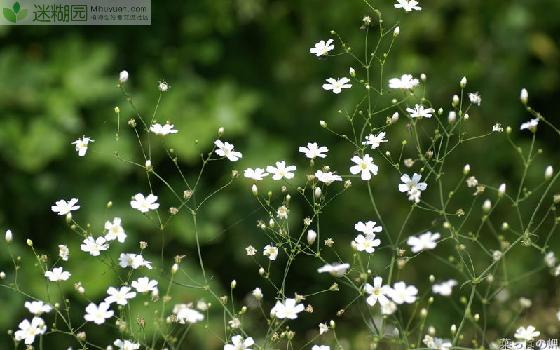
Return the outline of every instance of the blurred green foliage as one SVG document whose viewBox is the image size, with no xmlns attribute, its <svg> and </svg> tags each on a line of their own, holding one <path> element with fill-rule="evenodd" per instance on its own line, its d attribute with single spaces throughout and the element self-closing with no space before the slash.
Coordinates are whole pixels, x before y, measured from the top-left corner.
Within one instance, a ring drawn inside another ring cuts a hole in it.
<svg viewBox="0 0 560 350">
<path fill-rule="evenodd" d="M 121 215 L 129 236 L 127 249 L 134 251 L 137 240 L 146 240 L 154 252 L 161 250 L 160 234 L 144 218 L 134 213 L 128 204 L 131 194 L 148 191 L 145 178 L 139 168 L 118 158 L 142 163 L 135 135 L 126 124 L 133 113 L 117 87 L 118 71 L 128 69 L 131 77 L 127 87 L 141 113 L 150 116 L 158 98 L 157 81 L 166 79 L 171 87 L 158 108 L 158 120 L 174 122 L 180 133 L 163 141 L 154 138 L 153 163 L 180 188 L 179 179 L 164 150 L 173 147 L 187 176 L 197 176 L 200 154 L 209 150 L 220 125 L 245 156 L 235 168 L 263 166 L 281 159 L 296 161 L 304 169 L 296 147 L 312 140 L 330 146 L 332 163 L 346 168 L 352 149 L 318 127 L 319 120 L 327 120 L 333 128 L 344 128 L 345 121 L 337 113 L 338 108 L 351 108 L 360 94 L 349 92 L 335 98 L 319 88 L 326 77 L 346 75 L 351 62 L 345 57 L 320 61 L 307 52 L 314 42 L 331 37 L 330 30 L 334 29 L 358 52 L 363 49 L 364 32 L 359 29 L 363 15 L 369 14 L 362 1 L 306 0 L 191 0 L 153 2 L 151 27 L 0 27 L 0 166 L 2 170 L 0 228 L 15 231 L 15 250 L 25 261 L 33 260 L 24 238 L 31 238 L 39 250 L 55 255 L 59 243 L 67 242 L 72 252 L 79 252 L 79 242 L 49 209 L 56 199 L 80 197 L 79 220 L 101 229 L 105 220 Z M 560 3 L 556 0 L 522 1 L 436 0 L 422 2 L 422 13 L 407 14 L 392 8 L 392 1 L 378 2 L 387 23 L 400 23 L 401 34 L 391 54 L 384 80 L 405 72 L 426 73 L 429 98 L 438 105 L 447 106 L 461 76 L 469 77 L 469 88 L 481 91 L 483 106 L 471 115 L 470 133 L 486 133 L 497 120 L 517 130 L 519 122 L 528 118 L 517 101 L 521 86 L 529 89 L 533 106 L 554 120 L 557 112 L 556 99 L 560 90 Z M 201 235 L 208 267 L 217 285 L 227 286 L 232 278 L 238 279 L 240 298 L 260 283 L 254 263 L 244 256 L 244 246 L 266 243 L 254 224 L 264 213 L 256 208 L 248 190 L 250 183 L 242 179 L 206 206 L 201 218 Z M 483 144 L 468 144 L 453 161 L 459 174 L 467 156 L 476 155 L 468 161 L 484 175 L 484 182 L 495 183 L 505 178 L 515 183 L 520 176 L 514 152 L 503 142 L 489 152 Z M 372 219 L 365 189 L 359 186 L 330 208 L 328 226 L 336 240 L 350 241 L 354 221 Z M 186 263 L 197 274 L 192 224 L 187 217 L 177 217 L 167 232 L 165 265 L 177 254 L 187 254 Z M 391 226 L 400 223 L 407 211 L 396 191 L 396 173 L 382 173 L 373 183 L 383 200 L 382 211 L 389 214 Z M 103 294 L 109 282 L 91 256 L 69 261 L 70 270 L 81 277 L 90 299 Z M 21 296 L 1 290 L 0 330 L 13 329 L 24 315 Z M 330 284 L 325 276 L 316 276 L 313 265 L 293 271 L 292 291 Z M 230 178 L 230 164 L 212 163 L 203 180 L 203 192 L 212 191 Z M 22 284 L 37 296 L 46 294 L 37 267 L 27 265 L 20 273 Z M 314 303 L 330 307 L 315 312 L 316 319 L 330 319 L 343 304 L 324 295 Z M 84 134 L 96 140 L 85 159 L 79 159 L 70 143 Z M 558 169 L 557 140 L 544 132 L 538 142 Z M 545 291 L 558 285 L 535 279 L 544 309 L 559 296 Z M 200 329 L 194 348 L 220 348 L 220 341 Z M 434 265 L 417 266 L 408 278 L 424 284 Z M 433 306 L 441 325 L 449 324 L 456 317 L 438 302 Z M 222 320 L 219 315 L 211 320 L 212 334 L 220 334 Z M 87 302 L 66 285 L 78 308 Z M 1 253 L 0 265 L 4 271 L 11 269 L 8 255 Z M 430 225 L 423 217 L 413 218 L 418 231 Z M 179 297 L 187 303 L 198 297 L 191 289 Z M 355 336 L 347 332 L 359 350 L 359 337 L 368 331 L 362 327 Z M 545 159 L 529 177 L 541 179 Z M 163 201 L 172 197 L 163 186 L 157 185 Z M 295 207 L 292 214 L 299 220 L 308 214 Z M 388 136 L 397 145 L 406 133 Z M 113 111 L 115 105 L 121 107 L 120 121 Z M 104 339 L 103 331 L 87 337 Z M 380 267 L 388 258 L 380 252 Z M 524 289 L 510 292 L 515 296 L 525 293 Z M 107 201 L 113 201 L 113 208 L 106 209 Z M 341 331 L 353 329 L 350 322 Z M 519 259 L 520 271 L 525 260 Z"/>
</svg>

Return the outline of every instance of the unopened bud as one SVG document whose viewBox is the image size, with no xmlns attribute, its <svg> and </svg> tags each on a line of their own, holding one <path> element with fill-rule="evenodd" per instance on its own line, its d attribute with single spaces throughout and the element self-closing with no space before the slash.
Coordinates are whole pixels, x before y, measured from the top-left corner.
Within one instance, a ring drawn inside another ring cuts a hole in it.
<svg viewBox="0 0 560 350">
<path fill-rule="evenodd" d="M 5 239 L 7 243 L 8 243 L 12 242 L 13 238 L 12 232 L 11 230 L 7 230 L 5 233 Z"/>
<path fill-rule="evenodd" d="M 317 237 L 317 233 L 313 230 L 308 230 L 307 235 L 307 241 L 309 245 L 312 245 L 315 241 Z"/>
<path fill-rule="evenodd" d="M 528 102 L 528 92 L 524 87 L 521 91 L 520 96 L 520 100 L 525 106 Z"/>
</svg>

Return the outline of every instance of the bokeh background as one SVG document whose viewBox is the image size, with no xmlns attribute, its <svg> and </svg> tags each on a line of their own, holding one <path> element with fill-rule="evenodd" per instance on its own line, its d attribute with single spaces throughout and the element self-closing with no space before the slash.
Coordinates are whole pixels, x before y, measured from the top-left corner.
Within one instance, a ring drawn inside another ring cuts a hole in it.
<svg viewBox="0 0 560 350">
<path fill-rule="evenodd" d="M 154 166 L 180 188 L 179 180 L 162 147 L 173 148 L 186 172 L 194 175 L 199 166 L 199 154 L 210 149 L 219 126 L 225 127 L 226 136 L 245 156 L 234 168 L 264 166 L 282 158 L 306 167 L 296 147 L 316 140 L 332 148 L 331 166 L 345 173 L 353 149 L 319 127 L 320 119 L 343 131 L 346 124 L 336 110 L 351 107 L 363 93 L 351 90 L 337 97 L 320 89 L 325 77 L 346 75 L 352 63 L 346 56 L 319 61 L 307 51 L 318 40 L 329 38 L 333 28 L 357 50 L 361 50 L 365 31 L 360 30 L 362 16 L 370 14 L 362 1 L 306 0 L 202 0 L 153 1 L 151 27 L 0 27 L 0 170 L 0 229 L 12 229 L 15 235 L 14 251 L 30 266 L 21 269 L 21 283 L 36 296 L 44 295 L 45 287 L 24 240 L 29 237 L 40 251 L 54 256 L 58 244 L 66 242 L 76 254 L 67 265 L 80 278 L 90 299 L 101 298 L 110 279 L 94 259 L 79 254 L 79 240 L 49 208 L 59 198 L 79 197 L 82 207 L 75 218 L 100 229 L 105 220 L 120 215 L 129 236 L 127 249 L 135 250 L 137 240 L 146 240 L 157 253 L 161 247 L 157 229 L 127 205 L 131 194 L 148 191 L 143 171 L 115 157 L 115 151 L 129 159 L 142 162 L 135 137 L 125 123 L 133 114 L 117 86 L 118 73 L 125 68 L 131 75 L 127 86 L 142 114 L 150 115 L 158 96 L 157 81 L 166 80 L 171 86 L 159 107 L 158 120 L 171 120 L 181 132 L 155 147 Z M 553 121 L 557 119 L 560 73 L 560 3 L 556 0 L 523 1 L 447 0 L 422 1 L 423 12 L 407 14 L 392 7 L 393 1 L 377 1 L 387 24 L 400 23 L 401 32 L 386 67 L 386 78 L 408 72 L 427 75 L 427 92 L 434 104 L 447 108 L 463 74 L 469 78 L 468 90 L 482 93 L 482 106 L 473 112 L 468 131 L 477 134 L 488 132 L 496 121 L 517 128 L 528 116 L 517 100 L 522 86 L 530 91 L 531 104 Z M 263 286 L 254 263 L 243 254 L 248 244 L 260 247 L 267 241 L 256 227 L 256 220 L 264 217 L 249 192 L 250 183 L 241 178 L 204 208 L 200 222 L 204 254 L 216 288 L 227 288 L 231 279 L 237 279 L 239 300 L 257 286 Z M 465 161 L 471 163 L 485 181 L 496 184 L 506 179 L 514 184 L 519 178 L 519 161 L 503 137 L 490 145 L 474 144 L 463 147 L 451 161 L 458 177 Z M 365 188 L 357 185 L 329 210 L 329 227 L 336 241 L 351 241 L 355 221 L 373 219 Z M 511 286 L 512 300 L 526 294 L 535 297 L 534 311 L 522 315 L 529 320 L 541 319 L 550 326 L 557 308 L 556 282 L 545 273 L 531 276 L 532 291 L 525 286 Z M 170 260 L 175 254 L 186 254 L 186 263 L 197 275 L 193 229 L 187 216 L 176 218 L 169 229 L 165 248 Z M 378 189 L 390 225 L 399 225 L 409 205 L 396 191 L 396 173 L 381 173 L 373 185 Z M 5 334 L 25 316 L 22 297 L 0 289 L 0 344 L 10 344 Z M 312 302 L 320 306 L 310 318 L 294 328 L 303 331 L 331 318 L 344 304 L 343 297 L 323 295 Z M 304 263 L 294 271 L 292 291 L 325 289 L 333 280 L 315 274 L 316 265 Z M 558 139 L 543 130 L 537 143 L 544 151 L 529 179 L 539 183 L 545 164 L 558 165 Z M 231 163 L 214 163 L 206 173 L 201 187 L 209 192 L 230 178 Z M 358 349 L 366 348 L 360 342 L 368 333 L 357 313 L 339 330 Z M 421 286 L 441 267 L 427 259 L 425 264 L 408 268 L 406 279 Z M 431 323 L 443 329 L 459 319 L 442 302 L 434 304 Z M 199 328 L 186 348 L 215 349 L 221 346 L 218 338 Z M 95 139 L 86 158 L 79 158 L 70 143 L 84 134 Z M 525 265 L 541 263 L 540 254 L 521 252 L 511 271 L 522 271 Z M 417 217 L 409 233 L 429 227 L 431 218 Z M 75 294 L 70 282 L 66 292 L 78 309 L 88 302 Z M 0 268 L 8 273 L 12 267 L 2 242 Z M 292 210 L 295 226 L 308 213 L 295 204 Z M 193 301 L 198 295 L 188 289 L 178 293 L 178 301 Z M 114 142 L 117 122 L 113 107 L 121 107 L 119 143 Z M 220 336 L 222 321 L 220 315 L 211 320 L 209 328 Z M 493 337 L 513 331 L 494 320 Z M 87 335 L 104 342 L 111 327 Z M 491 314 L 489 318 L 510 321 L 516 313 Z M 398 150 L 405 128 L 400 135 L 389 135 Z M 173 198 L 157 185 L 162 201 Z M 530 139 L 515 135 L 524 147 Z M 58 339 L 63 348 L 72 344 Z M 442 271 L 442 278 L 455 277 Z M 379 264 L 387 260 L 381 252 Z"/>
</svg>

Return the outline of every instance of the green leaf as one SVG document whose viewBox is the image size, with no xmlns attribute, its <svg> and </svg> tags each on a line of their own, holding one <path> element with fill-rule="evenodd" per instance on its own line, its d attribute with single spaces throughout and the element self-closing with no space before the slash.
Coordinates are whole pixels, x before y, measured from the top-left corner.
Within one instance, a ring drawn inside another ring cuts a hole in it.
<svg viewBox="0 0 560 350">
<path fill-rule="evenodd" d="M 28 10 L 27 9 L 23 9 L 17 14 L 16 18 L 17 16 L 17 21 L 20 21 L 24 19 L 24 17 L 25 19 L 28 13 Z"/>
<path fill-rule="evenodd" d="M 9 22 L 16 23 L 17 20 L 16 17 L 15 13 L 9 8 L 3 8 L 3 14 L 4 16 Z"/>
<path fill-rule="evenodd" d="M 19 2 L 15 2 L 12 9 L 13 9 L 13 12 L 17 15 L 20 10 L 21 6 Z"/>
</svg>

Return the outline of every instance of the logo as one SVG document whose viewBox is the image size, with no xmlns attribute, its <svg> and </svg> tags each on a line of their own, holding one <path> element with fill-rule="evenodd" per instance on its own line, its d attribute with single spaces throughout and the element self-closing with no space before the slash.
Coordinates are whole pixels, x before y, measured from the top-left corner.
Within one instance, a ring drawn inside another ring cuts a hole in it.
<svg viewBox="0 0 560 350">
<path fill-rule="evenodd" d="M 5 19 L 12 23 L 16 23 L 26 18 L 28 14 L 28 10 L 24 8 L 22 9 L 20 4 L 17 0 L 12 6 L 11 8 L 5 7 L 2 12 Z"/>
</svg>

